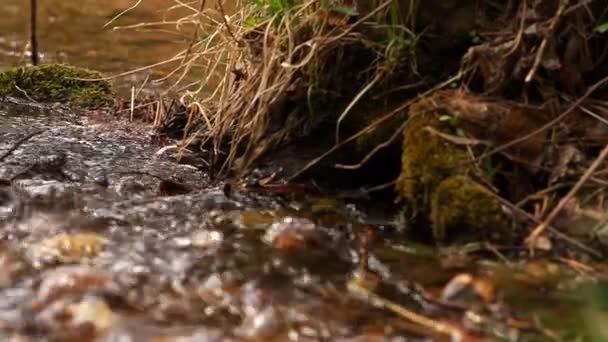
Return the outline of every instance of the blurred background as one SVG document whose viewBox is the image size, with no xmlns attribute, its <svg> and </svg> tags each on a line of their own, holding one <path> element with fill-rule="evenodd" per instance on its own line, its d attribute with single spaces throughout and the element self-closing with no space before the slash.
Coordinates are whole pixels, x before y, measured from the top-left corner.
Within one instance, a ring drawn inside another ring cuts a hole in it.
<svg viewBox="0 0 608 342">
<path fill-rule="evenodd" d="M 185 47 L 185 43 L 192 35 L 192 25 L 185 25 L 180 33 L 176 30 L 175 20 L 193 12 L 182 9 L 170 9 L 176 2 L 168 0 L 144 0 L 136 7 L 104 29 L 104 25 L 121 12 L 137 3 L 137 0 L 38 0 L 38 34 L 39 48 L 42 62 L 63 62 L 94 69 L 109 73 L 119 73 L 167 59 Z M 29 0 L 1 0 L 0 8 L 0 68 L 28 63 L 27 45 L 29 30 Z M 114 31 L 112 27 L 154 22 L 167 21 L 166 25 Z M 172 68 L 168 65 L 154 70 L 159 75 Z"/>
</svg>

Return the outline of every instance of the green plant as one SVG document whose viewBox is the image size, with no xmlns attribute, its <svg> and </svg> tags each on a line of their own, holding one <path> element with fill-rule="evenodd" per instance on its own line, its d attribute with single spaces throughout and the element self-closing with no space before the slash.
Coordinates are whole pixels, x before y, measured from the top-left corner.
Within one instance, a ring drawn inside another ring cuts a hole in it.
<svg viewBox="0 0 608 342">
<path fill-rule="evenodd" d="M 598 33 L 603 34 L 608 32 L 608 21 L 601 24 L 596 27 L 595 27 L 594 31 Z"/>
</svg>

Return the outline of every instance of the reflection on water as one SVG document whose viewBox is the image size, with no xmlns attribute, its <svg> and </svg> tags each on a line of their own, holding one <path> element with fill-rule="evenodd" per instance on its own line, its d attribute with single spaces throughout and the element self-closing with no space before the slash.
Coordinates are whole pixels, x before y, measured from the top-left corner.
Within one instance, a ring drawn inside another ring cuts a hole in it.
<svg viewBox="0 0 608 342">
<path fill-rule="evenodd" d="M 112 30 L 110 27 L 165 20 L 170 22 L 189 13 L 184 10 L 166 10 L 176 2 L 168 0 L 145 0 L 135 9 L 127 13 L 107 28 L 102 27 L 115 16 L 136 3 L 136 0 L 39 0 L 39 43 L 43 62 L 58 61 L 91 68 L 110 73 L 118 73 L 168 59 L 185 47 L 185 43 L 191 35 L 192 27 L 184 26 L 181 32 L 177 31 L 174 24 L 166 24 L 161 28 L 130 30 Z M 26 49 L 28 33 L 29 2 L 24 0 L 0 0 L 0 68 L 24 63 L 24 53 Z M 171 66 L 164 66 L 164 71 L 169 70 Z"/>
</svg>

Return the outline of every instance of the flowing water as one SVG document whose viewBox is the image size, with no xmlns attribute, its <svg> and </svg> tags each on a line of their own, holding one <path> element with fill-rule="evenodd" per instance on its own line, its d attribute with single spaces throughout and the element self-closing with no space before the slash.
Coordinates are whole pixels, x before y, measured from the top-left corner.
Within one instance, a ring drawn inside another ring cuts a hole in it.
<svg viewBox="0 0 608 342">
<path fill-rule="evenodd" d="M 602 326 L 606 302 L 601 295 L 607 281 L 590 277 L 583 271 L 551 258 L 522 263 L 503 259 L 491 246 L 480 245 L 445 250 L 407 238 L 407 229 L 388 218 L 371 218 L 359 201 L 320 195 L 312 189 L 284 186 L 261 188 L 214 182 L 193 163 L 175 164 L 149 136 L 149 126 L 93 112 L 75 114 L 59 105 L 49 107 L 20 103 L 3 103 L 0 109 L 0 340 L 119 341 L 413 341 L 446 340 L 445 324 L 467 334 L 466 338 L 514 339 L 524 335 L 531 340 L 547 340 L 555 333 L 567 338 L 592 326 L 590 337 Z M 188 39 L 174 32 L 106 30 L 102 26 L 136 1 L 105 0 L 97 1 L 40 0 L 40 42 L 43 61 L 62 61 L 115 74 L 171 57 Z M 27 0 L 2 0 L 0 7 L 0 67 L 22 64 L 27 37 Z M 175 18 L 179 13 L 164 12 L 174 1 L 146 0 L 114 24 L 126 25 Z M 414 319 L 412 312 L 432 318 L 433 325 Z M 171 69 L 167 66 L 156 71 L 161 75 Z"/>
<path fill-rule="evenodd" d="M 114 75 L 161 62 L 171 58 L 179 51 L 185 49 L 192 34 L 191 26 L 183 25 L 181 31 L 176 29 L 175 20 L 190 12 L 178 9 L 168 10 L 176 2 L 165 0 L 146 0 L 117 19 L 112 21 L 117 16 L 137 2 L 129 0 L 107 0 L 102 1 L 90 0 L 76 1 L 54 0 L 38 0 L 38 27 L 37 32 L 41 62 L 61 62 L 98 70 L 110 75 Z M 29 0 L 1 0 L 0 7 L 0 68 L 28 63 L 29 59 L 28 41 L 29 37 Z M 176 66 L 170 63 L 121 79 L 119 85 L 124 86 L 141 82 L 146 76 L 161 77 Z M 135 24 L 165 22 L 165 24 L 153 27 L 144 27 L 129 29 L 116 29 Z"/>
<path fill-rule="evenodd" d="M 165 12 L 172 2 L 165 0 L 145 0 L 138 6 L 104 28 L 111 19 L 136 2 L 128 0 L 113 0 L 101 1 L 87 0 L 81 1 L 45 0 L 39 1 L 38 20 L 38 37 L 42 61 L 58 61 L 108 72 L 120 72 L 155 63 L 171 57 L 178 50 L 182 48 L 186 40 L 185 33 L 181 34 L 172 30 L 175 26 L 167 25 L 164 32 L 158 28 L 125 30 L 113 30 L 112 27 L 165 20 L 169 21 L 178 17 L 183 11 Z M 29 32 L 29 2 L 21 0 L 3 0 L 0 6 L 0 13 L 3 19 L 0 23 L 0 65 L 5 66 L 23 63 Z"/>
</svg>

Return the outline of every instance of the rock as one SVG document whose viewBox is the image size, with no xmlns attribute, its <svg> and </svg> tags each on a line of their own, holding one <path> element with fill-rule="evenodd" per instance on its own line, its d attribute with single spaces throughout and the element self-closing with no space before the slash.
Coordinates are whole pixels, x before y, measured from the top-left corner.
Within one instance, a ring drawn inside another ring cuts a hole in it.
<svg viewBox="0 0 608 342">
<path fill-rule="evenodd" d="M 8 96 L 22 97 L 27 93 L 28 100 L 31 99 L 42 102 L 67 102 L 71 104 L 89 107 L 108 105 L 112 103 L 115 95 L 111 85 L 106 81 L 86 81 L 86 79 L 101 79 L 101 74 L 97 72 L 62 64 L 46 64 L 37 66 L 15 67 L 0 72 L 0 96 Z"/>
<path fill-rule="evenodd" d="M 37 306 L 42 306 L 66 295 L 82 295 L 94 290 L 105 289 L 109 289 L 113 287 L 112 275 L 108 272 L 95 268 L 77 265 L 70 265 L 56 268 L 43 273 L 41 278 L 41 282 L 38 290 L 36 300 Z"/>
<path fill-rule="evenodd" d="M 278 250 L 294 251 L 298 251 L 306 250 L 312 247 L 316 247 L 320 246 L 324 236 L 314 223 L 307 219 L 290 217 L 286 217 L 281 220 L 272 224 L 267 231 L 263 238 L 265 242 L 269 243 L 272 247 Z"/>
<path fill-rule="evenodd" d="M 510 222 L 502 210 L 500 203 L 485 189 L 468 178 L 461 176 L 452 176 L 439 184 L 432 193 L 430 207 L 430 216 L 432 224 L 432 231 L 434 238 L 440 241 L 445 241 L 451 238 L 458 238 L 466 240 L 477 240 L 482 239 L 505 242 L 511 240 L 512 231 Z"/>
<path fill-rule="evenodd" d="M 464 140 L 461 127 L 450 119 L 454 117 L 438 108 L 436 101 L 442 100 L 432 98 L 421 101 L 411 107 L 409 123 L 403 132 L 402 169 L 397 185 L 397 190 L 405 203 L 405 212 L 426 227 L 431 222 L 431 234 L 437 241 L 452 242 L 456 240 L 474 240 L 512 238 L 511 222 L 494 195 L 489 191 L 467 176 L 471 174 L 477 174 L 484 171 L 475 167 L 468 148 L 476 147 L 465 144 L 457 144 L 458 139 Z M 473 145 L 472 139 L 466 142 Z M 491 178 L 488 174 L 482 177 Z"/>
</svg>

